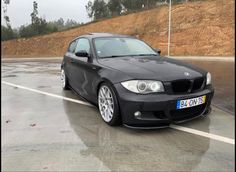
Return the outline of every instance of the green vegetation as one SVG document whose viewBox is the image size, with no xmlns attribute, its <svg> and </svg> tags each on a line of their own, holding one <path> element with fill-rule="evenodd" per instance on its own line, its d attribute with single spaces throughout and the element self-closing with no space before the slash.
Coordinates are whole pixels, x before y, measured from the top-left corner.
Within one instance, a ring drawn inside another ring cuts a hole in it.
<svg viewBox="0 0 236 172">
<path fill-rule="evenodd" d="M 123 15 L 143 10 L 151 9 L 157 7 L 157 6 L 166 5 L 169 3 L 169 0 L 90 0 L 86 6 L 86 9 L 89 17 L 95 20 L 113 17 L 116 16 Z M 172 0 L 172 4 L 176 4 L 191 1 L 189 0 Z M 193 1 L 197 1 L 195 0 L 190 0 Z"/>
<path fill-rule="evenodd" d="M 1 40 L 5 40 L 14 39 L 18 37 L 17 32 L 18 31 L 14 30 L 10 27 L 1 26 Z"/>
<path fill-rule="evenodd" d="M 66 22 L 61 18 L 55 21 L 52 21 L 48 22 L 44 19 L 40 17 L 38 17 L 38 5 L 36 1 L 33 2 L 33 12 L 30 14 L 31 18 L 31 24 L 27 25 L 22 25 L 20 28 L 16 29 L 12 29 L 11 25 L 10 24 L 10 20 L 6 13 L 7 11 L 7 6 L 10 2 L 10 0 L 4 0 L 5 8 L 3 8 L 4 12 L 4 18 L 7 26 L 1 26 L 1 41 L 2 41 L 19 38 L 26 38 L 39 35 L 46 34 L 59 31 L 65 30 L 69 28 L 75 27 L 80 25 L 84 23 L 77 23 L 76 21 L 68 19 Z"/>
<path fill-rule="evenodd" d="M 67 20 L 66 22 L 61 18 L 55 21 L 48 22 L 44 19 L 38 16 L 38 4 L 35 0 L 33 3 L 33 12 L 30 14 L 31 18 L 31 24 L 27 25 L 23 25 L 16 29 L 12 29 L 9 18 L 7 15 L 7 7 L 11 0 L 3 0 L 4 4 L 3 5 L 4 18 L 6 26 L 1 25 L 1 41 L 19 38 L 26 38 L 34 36 L 46 34 L 54 32 L 61 31 L 77 27 L 85 24 L 79 23 L 73 20 Z M 86 6 L 86 9 L 89 17 L 93 19 L 91 23 L 99 20 L 116 16 L 124 15 L 140 11 L 158 7 L 159 6 L 168 4 L 169 0 L 90 0 Z M 197 1 L 195 0 L 172 0 L 172 4 L 181 3 L 191 1 Z"/>
</svg>

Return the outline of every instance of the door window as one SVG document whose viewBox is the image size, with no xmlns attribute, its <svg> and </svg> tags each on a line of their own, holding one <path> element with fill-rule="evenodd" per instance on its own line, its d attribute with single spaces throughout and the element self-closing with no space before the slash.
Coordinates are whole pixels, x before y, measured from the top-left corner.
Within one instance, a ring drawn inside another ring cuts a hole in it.
<svg viewBox="0 0 236 172">
<path fill-rule="evenodd" d="M 88 39 L 83 38 L 79 38 L 81 39 L 78 39 L 77 44 L 75 50 L 75 52 L 81 51 L 82 50 L 88 52 L 86 53 L 90 53 L 90 47 Z"/>
<path fill-rule="evenodd" d="M 76 46 L 76 40 L 74 41 L 69 45 L 68 52 L 74 53 Z"/>
</svg>

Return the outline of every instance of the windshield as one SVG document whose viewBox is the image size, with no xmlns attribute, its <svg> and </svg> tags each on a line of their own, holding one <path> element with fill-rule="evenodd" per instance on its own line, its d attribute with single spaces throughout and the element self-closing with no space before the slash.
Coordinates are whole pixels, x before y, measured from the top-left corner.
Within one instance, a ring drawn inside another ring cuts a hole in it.
<svg viewBox="0 0 236 172">
<path fill-rule="evenodd" d="M 99 58 L 117 57 L 128 56 L 135 56 L 154 55 L 158 55 L 152 48 L 142 41 L 139 40 L 134 38 L 115 38 L 111 37 L 113 38 L 95 38 L 94 41 L 95 46 L 97 54 Z"/>
</svg>

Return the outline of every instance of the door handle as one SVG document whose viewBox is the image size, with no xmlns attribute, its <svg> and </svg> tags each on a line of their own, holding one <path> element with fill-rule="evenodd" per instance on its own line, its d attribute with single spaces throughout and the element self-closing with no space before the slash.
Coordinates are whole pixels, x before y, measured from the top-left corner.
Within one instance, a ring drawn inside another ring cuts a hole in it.
<svg viewBox="0 0 236 172">
<path fill-rule="evenodd" d="M 74 63 L 76 62 L 72 59 L 70 59 L 70 63 Z"/>
</svg>

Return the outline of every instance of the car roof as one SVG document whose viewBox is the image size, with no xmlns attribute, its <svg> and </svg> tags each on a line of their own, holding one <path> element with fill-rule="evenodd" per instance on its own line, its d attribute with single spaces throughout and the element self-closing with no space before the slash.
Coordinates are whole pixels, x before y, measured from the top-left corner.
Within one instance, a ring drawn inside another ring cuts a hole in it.
<svg viewBox="0 0 236 172">
<path fill-rule="evenodd" d="M 88 33 L 83 35 L 82 35 L 76 38 L 76 39 L 82 37 L 92 38 L 107 37 L 124 37 L 122 38 L 126 37 L 128 37 L 132 38 L 130 37 L 134 38 L 132 36 L 119 34 L 111 33 Z"/>
</svg>

